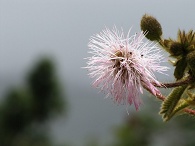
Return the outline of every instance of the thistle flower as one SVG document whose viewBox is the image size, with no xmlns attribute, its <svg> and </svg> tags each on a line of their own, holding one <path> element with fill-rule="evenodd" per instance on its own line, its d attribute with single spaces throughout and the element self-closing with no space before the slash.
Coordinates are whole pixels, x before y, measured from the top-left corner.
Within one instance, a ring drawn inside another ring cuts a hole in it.
<svg viewBox="0 0 195 146">
<path fill-rule="evenodd" d="M 145 35 L 143 31 L 130 37 L 130 30 L 125 38 L 123 31 L 119 31 L 115 26 L 112 30 L 107 29 L 107 28 L 100 33 L 95 35 L 91 37 L 89 44 L 90 53 L 92 54 L 92 57 L 87 58 L 88 60 L 86 68 L 90 71 L 89 76 L 96 79 L 92 84 L 96 87 L 100 87 L 102 91 L 107 92 L 107 96 L 111 96 L 117 103 L 123 103 L 131 105 L 134 104 L 136 110 L 138 110 L 142 102 L 139 96 L 141 92 L 143 95 L 143 88 L 147 89 L 151 93 L 155 96 L 161 93 L 153 84 L 154 83 L 160 86 L 161 84 L 155 79 L 154 72 L 162 73 L 167 70 L 167 67 L 159 66 L 163 59 L 162 55 L 159 48 L 151 42 L 144 42 Z"/>
</svg>

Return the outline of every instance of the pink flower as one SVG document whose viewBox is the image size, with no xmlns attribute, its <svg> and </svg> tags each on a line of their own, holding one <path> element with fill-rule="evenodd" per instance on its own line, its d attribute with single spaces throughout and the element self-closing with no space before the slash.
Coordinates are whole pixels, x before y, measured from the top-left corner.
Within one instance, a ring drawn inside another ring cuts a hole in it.
<svg viewBox="0 0 195 146">
<path fill-rule="evenodd" d="M 120 32 L 115 26 L 112 30 L 106 29 L 102 31 L 102 32 L 91 37 L 89 45 L 90 52 L 93 56 L 88 58 L 87 66 L 86 68 L 90 71 L 89 76 L 96 79 L 93 84 L 96 87 L 100 87 L 102 91 L 107 92 L 107 96 L 111 96 L 117 103 L 127 103 L 131 105 L 134 104 L 136 110 L 138 110 L 142 102 L 140 98 L 140 91 L 143 95 L 143 88 L 147 89 L 151 93 L 155 96 L 161 93 L 152 83 L 159 85 L 161 84 L 155 79 L 154 72 L 162 73 L 167 70 L 167 67 L 159 66 L 162 61 L 163 57 L 158 47 L 149 41 L 145 42 L 144 41 L 145 36 L 143 32 L 130 36 L 130 30 L 125 38 L 123 31 Z"/>
</svg>

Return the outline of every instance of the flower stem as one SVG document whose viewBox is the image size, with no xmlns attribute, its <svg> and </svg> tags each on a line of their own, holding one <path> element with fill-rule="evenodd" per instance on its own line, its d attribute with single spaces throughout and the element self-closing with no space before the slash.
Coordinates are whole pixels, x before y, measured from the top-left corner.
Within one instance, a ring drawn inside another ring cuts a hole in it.
<svg viewBox="0 0 195 146">
<path fill-rule="evenodd" d="M 159 85 L 155 84 L 157 83 L 152 83 L 155 87 L 164 88 L 171 88 L 176 87 L 187 84 L 191 83 L 193 80 L 194 79 L 190 76 L 186 77 L 188 78 L 175 82 L 171 83 L 162 83 Z"/>
</svg>

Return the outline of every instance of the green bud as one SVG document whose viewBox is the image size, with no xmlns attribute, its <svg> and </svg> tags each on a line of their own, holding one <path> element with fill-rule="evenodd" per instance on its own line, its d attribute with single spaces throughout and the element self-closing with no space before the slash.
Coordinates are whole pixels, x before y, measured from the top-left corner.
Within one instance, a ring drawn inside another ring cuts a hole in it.
<svg viewBox="0 0 195 146">
<path fill-rule="evenodd" d="M 193 52 L 188 53 L 186 59 L 186 60 L 188 64 L 188 66 L 193 75 L 195 75 L 195 51 L 191 51 Z"/>
<path fill-rule="evenodd" d="M 170 49 L 171 50 L 169 50 L 171 55 L 174 56 L 178 56 L 182 54 L 183 52 L 183 48 L 181 43 L 175 42 L 171 44 Z"/>
<path fill-rule="evenodd" d="M 160 24 L 157 20 L 157 19 L 149 15 L 145 14 L 145 16 L 144 14 L 141 20 L 140 27 L 141 25 L 141 30 L 145 32 L 145 31 L 147 32 L 146 37 L 150 40 L 152 41 L 157 40 L 157 41 L 160 40 L 162 33 L 162 29 Z"/>
</svg>

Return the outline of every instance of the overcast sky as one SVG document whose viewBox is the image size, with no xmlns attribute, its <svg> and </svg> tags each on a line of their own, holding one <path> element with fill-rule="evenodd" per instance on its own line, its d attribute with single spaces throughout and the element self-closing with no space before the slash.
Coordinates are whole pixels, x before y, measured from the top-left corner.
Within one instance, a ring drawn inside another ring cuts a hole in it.
<svg viewBox="0 0 195 146">
<path fill-rule="evenodd" d="M 99 91 L 91 87 L 91 81 L 87 75 L 87 71 L 80 68 L 87 65 L 84 58 L 89 56 L 87 46 L 90 36 L 99 32 L 106 27 L 112 28 L 115 24 L 118 28 L 123 27 L 125 32 L 132 26 L 132 33 L 140 31 L 139 23 L 143 14 L 147 13 L 156 17 L 161 23 L 165 37 L 171 37 L 176 38 L 178 28 L 187 30 L 195 28 L 195 1 L 191 0 L 162 0 L 151 0 L 147 1 L 141 0 L 73 0 L 69 1 L 65 0 L 0 0 L 0 88 L 0 92 L 5 92 L 7 86 L 21 83 L 24 73 L 29 69 L 39 56 L 46 55 L 51 56 L 57 64 L 57 68 L 63 84 L 67 93 L 69 105 L 69 113 L 67 117 L 63 116 L 52 123 L 52 135 L 54 135 L 56 142 L 61 143 L 68 141 L 77 144 L 85 138 L 89 136 L 93 136 L 98 137 L 105 142 L 109 136 L 111 126 L 121 123 L 126 114 L 126 110 L 124 106 L 117 106 L 110 100 L 104 99 L 104 94 L 98 93 Z"/>
</svg>

